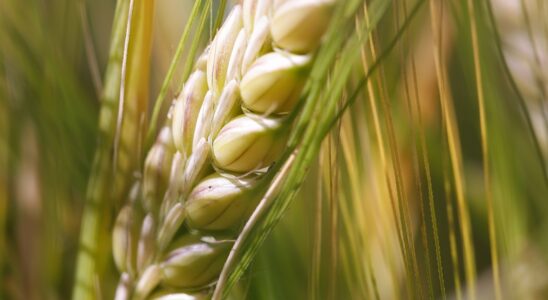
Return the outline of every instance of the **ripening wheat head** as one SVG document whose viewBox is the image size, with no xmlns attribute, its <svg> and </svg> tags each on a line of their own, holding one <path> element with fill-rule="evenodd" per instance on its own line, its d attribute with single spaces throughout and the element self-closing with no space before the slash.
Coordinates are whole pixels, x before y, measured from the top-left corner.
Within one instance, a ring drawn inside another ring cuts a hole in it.
<svg viewBox="0 0 548 300">
<path fill-rule="evenodd" d="M 287 118 L 299 100 L 316 50 L 329 23 L 335 0 L 302 0 L 268 1 L 244 0 L 234 7 L 211 43 L 197 61 L 194 71 L 189 77 L 179 95 L 173 102 L 166 122 L 146 158 L 142 183 L 135 186 L 126 205 L 119 213 L 113 233 L 113 252 L 116 265 L 122 274 L 116 298 L 145 298 L 155 290 L 154 297 L 159 298 L 181 292 L 195 293 L 206 290 L 215 282 L 223 266 L 239 227 L 254 209 L 259 196 L 255 188 L 259 180 L 279 157 L 284 148 L 292 125 Z"/>
</svg>

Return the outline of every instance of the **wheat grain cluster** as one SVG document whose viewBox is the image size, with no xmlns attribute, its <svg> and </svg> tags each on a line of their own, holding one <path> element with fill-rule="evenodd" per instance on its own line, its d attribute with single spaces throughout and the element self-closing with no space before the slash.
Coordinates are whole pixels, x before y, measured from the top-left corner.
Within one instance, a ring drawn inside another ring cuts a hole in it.
<svg viewBox="0 0 548 300">
<path fill-rule="evenodd" d="M 196 62 L 194 70 L 173 102 L 163 127 L 146 157 L 142 181 L 135 184 L 124 207 L 119 212 L 113 232 L 113 253 L 116 266 L 122 274 L 116 298 L 144 299 L 155 289 L 154 297 L 174 295 L 179 292 L 207 294 L 207 290 L 215 283 L 239 229 L 254 209 L 261 196 L 255 186 L 278 158 L 283 150 L 292 125 L 287 116 L 293 110 L 301 95 L 313 58 L 314 51 L 319 45 L 330 18 L 334 1 L 328 0 L 263 1 L 245 0 L 239 5 L 235 5 L 210 44 Z"/>
</svg>

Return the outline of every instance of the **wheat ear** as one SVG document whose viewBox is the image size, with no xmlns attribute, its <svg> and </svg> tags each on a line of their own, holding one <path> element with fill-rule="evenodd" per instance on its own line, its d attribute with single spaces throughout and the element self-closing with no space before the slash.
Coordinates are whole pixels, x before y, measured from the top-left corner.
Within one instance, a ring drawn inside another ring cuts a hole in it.
<svg viewBox="0 0 548 300">
<path fill-rule="evenodd" d="M 211 43 L 196 63 L 194 72 L 190 75 L 178 97 L 174 100 L 166 122 L 146 158 L 142 182 L 135 185 L 124 208 L 119 213 L 113 233 L 113 253 L 117 268 L 122 274 L 116 295 L 117 299 L 145 299 L 154 291 L 152 298 L 163 299 L 184 293 L 190 297 L 204 297 L 217 279 L 239 230 L 256 206 L 259 195 L 258 183 L 284 149 L 292 125 L 287 116 L 293 110 L 301 95 L 315 51 L 330 20 L 335 0 L 244 0 L 234 7 Z"/>
</svg>

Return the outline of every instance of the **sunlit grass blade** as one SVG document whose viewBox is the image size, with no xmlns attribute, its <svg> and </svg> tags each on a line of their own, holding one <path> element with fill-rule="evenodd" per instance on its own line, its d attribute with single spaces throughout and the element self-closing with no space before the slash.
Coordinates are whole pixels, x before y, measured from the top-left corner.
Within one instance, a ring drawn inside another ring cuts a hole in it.
<svg viewBox="0 0 548 300">
<path fill-rule="evenodd" d="M 474 248 L 468 206 L 466 198 L 466 191 L 464 179 L 463 161 L 461 151 L 461 147 L 456 119 L 450 89 L 448 83 L 448 78 L 446 66 L 446 53 L 443 53 L 443 28 L 446 17 L 444 13 L 445 10 L 443 5 L 434 1 L 430 1 L 432 26 L 434 33 L 434 53 L 440 98 L 444 125 L 447 132 L 447 139 L 451 160 L 455 190 L 457 196 L 458 212 L 460 228 L 462 238 L 465 268 L 465 272 L 469 299 L 476 299 L 476 266 Z"/>
<path fill-rule="evenodd" d="M 500 276 L 497 234 L 495 223 L 493 197 L 491 181 L 490 154 L 489 149 L 487 120 L 486 118 L 485 97 L 483 88 L 482 67 L 480 59 L 480 54 L 479 35 L 477 26 L 477 15 L 474 2 L 469 0 L 467 2 L 470 23 L 475 76 L 480 119 L 480 123 L 483 166 L 485 196 L 487 205 L 488 226 L 490 242 L 491 262 L 493 274 L 495 297 L 497 299 L 502 299 Z"/>
</svg>

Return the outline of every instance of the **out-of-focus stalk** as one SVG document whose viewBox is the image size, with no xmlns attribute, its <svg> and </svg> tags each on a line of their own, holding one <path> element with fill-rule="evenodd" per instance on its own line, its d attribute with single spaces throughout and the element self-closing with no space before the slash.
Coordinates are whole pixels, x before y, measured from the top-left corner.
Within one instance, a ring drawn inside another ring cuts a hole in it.
<svg viewBox="0 0 548 300">
<path fill-rule="evenodd" d="M 0 100 L 0 268 L 4 268 L 6 253 L 6 226 L 7 220 L 8 198 L 8 173 L 9 151 L 8 147 L 9 143 L 8 139 L 9 127 L 8 103 L 4 100 Z M 7 93 L 0 89 L 0 97 L 6 97 L 3 99 L 7 99 Z"/>
<path fill-rule="evenodd" d="M 130 183 L 129 176 L 136 167 L 141 152 L 139 145 L 135 142 L 140 140 L 140 134 L 145 131 L 143 127 L 146 122 L 148 83 L 152 27 L 153 2 L 149 0 L 120 0 L 117 4 L 113 25 L 109 58 L 101 100 L 101 109 L 99 119 L 99 133 L 93 166 L 88 185 L 86 200 L 82 219 L 79 250 L 72 298 L 80 300 L 103 298 L 104 289 L 98 283 L 106 268 L 110 255 L 110 229 L 112 221 L 112 206 L 120 202 L 120 197 L 127 192 Z M 124 82 L 124 92 L 120 94 L 121 82 Z M 122 74 L 124 63 L 126 71 Z M 123 109 L 119 115 L 118 109 Z"/>
</svg>

